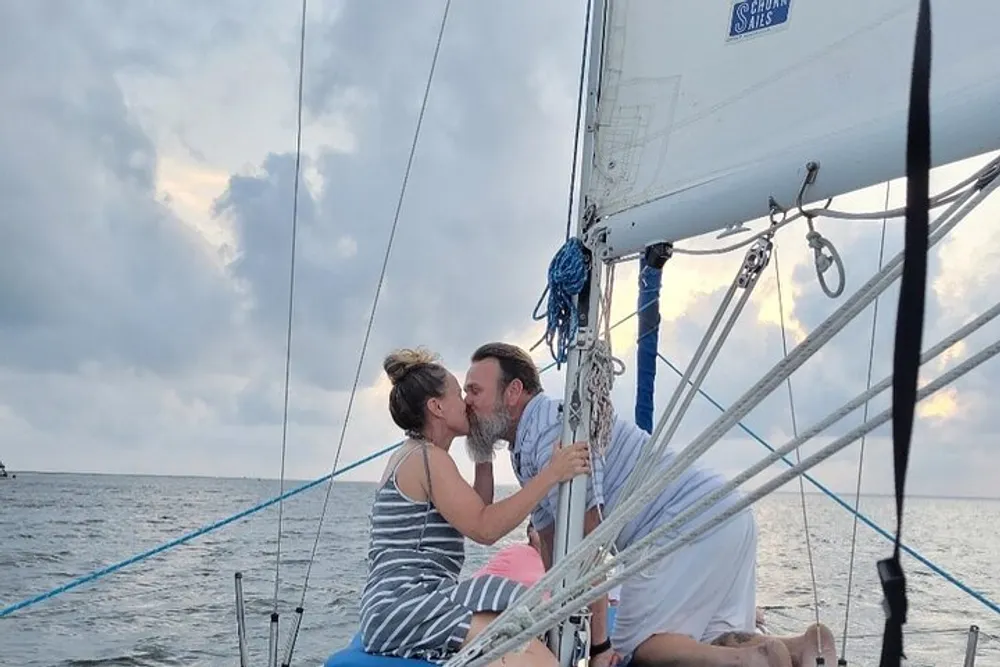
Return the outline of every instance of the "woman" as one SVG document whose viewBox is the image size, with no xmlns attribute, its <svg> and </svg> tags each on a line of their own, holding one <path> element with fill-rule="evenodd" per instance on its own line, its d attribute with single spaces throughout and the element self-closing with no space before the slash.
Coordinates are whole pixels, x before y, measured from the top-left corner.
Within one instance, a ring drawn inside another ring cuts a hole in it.
<svg viewBox="0 0 1000 667">
<path fill-rule="evenodd" d="M 469 434 L 466 408 L 457 379 L 425 351 L 402 350 L 386 357 L 383 366 L 393 386 L 389 398 L 390 415 L 408 438 L 388 463 L 372 508 L 368 577 L 361 601 L 361 636 L 366 652 L 444 663 L 476 635 L 500 612 L 507 608 L 525 589 L 517 582 L 493 575 L 458 581 L 465 558 L 464 536 L 488 546 L 518 526 L 556 484 L 589 471 L 589 453 L 582 443 L 558 450 L 545 470 L 516 494 L 488 506 L 461 475 L 449 452 L 454 437 Z M 534 638 L 524 652 L 514 652 L 501 658 L 507 667 L 556 667 L 557 661 L 544 645 Z"/>
</svg>

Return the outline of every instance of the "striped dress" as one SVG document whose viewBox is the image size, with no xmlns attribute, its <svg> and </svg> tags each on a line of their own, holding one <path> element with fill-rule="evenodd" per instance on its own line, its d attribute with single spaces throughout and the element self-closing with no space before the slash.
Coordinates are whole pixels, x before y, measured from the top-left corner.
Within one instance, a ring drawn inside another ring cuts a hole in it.
<svg viewBox="0 0 1000 667">
<path fill-rule="evenodd" d="M 413 450 L 400 457 L 384 484 L 378 489 L 371 513 L 371 532 L 368 556 L 368 575 L 360 604 L 361 637 L 366 653 L 418 659 L 438 663 L 444 663 L 460 648 L 469 630 L 472 614 L 481 611 L 504 611 L 526 588 L 509 579 L 488 575 L 458 582 L 465 557 L 464 536 L 446 521 L 430 501 L 420 502 L 408 498 L 396 485 L 396 471 Z M 426 445 L 419 445 L 423 455 L 428 484 L 430 479 Z"/>
</svg>

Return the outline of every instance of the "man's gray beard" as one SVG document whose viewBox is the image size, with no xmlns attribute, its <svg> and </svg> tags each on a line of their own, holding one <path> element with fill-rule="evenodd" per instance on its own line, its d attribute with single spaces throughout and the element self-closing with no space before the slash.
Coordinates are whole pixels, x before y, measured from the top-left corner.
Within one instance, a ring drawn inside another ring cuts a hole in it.
<svg viewBox="0 0 1000 667">
<path fill-rule="evenodd" d="M 491 462 L 494 457 L 496 441 L 507 438 L 513 426 L 513 419 L 508 409 L 503 404 L 499 404 L 495 407 L 493 416 L 486 417 L 478 416 L 473 413 L 469 415 L 470 431 L 466 439 L 467 452 L 475 463 Z"/>
</svg>

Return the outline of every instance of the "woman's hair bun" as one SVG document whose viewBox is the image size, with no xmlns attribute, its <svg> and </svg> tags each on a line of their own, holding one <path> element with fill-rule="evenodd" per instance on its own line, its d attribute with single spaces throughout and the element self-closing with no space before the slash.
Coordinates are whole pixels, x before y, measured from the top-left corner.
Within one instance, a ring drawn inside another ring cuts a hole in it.
<svg viewBox="0 0 1000 667">
<path fill-rule="evenodd" d="M 404 379 L 409 372 L 420 366 L 437 362 L 437 356 L 424 348 L 416 349 L 404 349 L 398 350 L 388 355 L 383 362 L 383 368 L 391 383 L 395 386 Z"/>
</svg>

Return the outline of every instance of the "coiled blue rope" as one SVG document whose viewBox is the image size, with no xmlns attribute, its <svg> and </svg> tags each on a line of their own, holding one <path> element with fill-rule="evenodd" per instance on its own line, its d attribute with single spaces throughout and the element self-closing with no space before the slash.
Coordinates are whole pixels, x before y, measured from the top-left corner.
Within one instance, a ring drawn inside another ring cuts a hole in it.
<svg viewBox="0 0 1000 667">
<path fill-rule="evenodd" d="M 301 493 L 379 457 L 399 447 L 403 442 L 397 442 L 323 477 L 296 487 L 286 492 L 226 518 L 204 526 L 153 548 L 79 577 L 48 591 L 23 600 L 0 609 L 0 618 L 8 616 L 17 611 L 31 606 L 118 571 L 128 566 L 147 559 L 246 517 L 256 513 L 280 501 Z"/>
<path fill-rule="evenodd" d="M 537 321 L 543 319 L 547 320 L 546 334 L 542 337 L 547 343 L 558 370 L 566 361 L 569 350 L 574 342 L 579 324 L 579 313 L 575 299 L 585 287 L 589 274 L 589 267 L 583 243 L 578 237 L 570 237 L 555 255 L 550 263 L 548 271 L 548 284 L 533 312 L 533 319 Z M 548 295 L 547 309 L 543 315 L 538 313 Z"/>
</svg>

